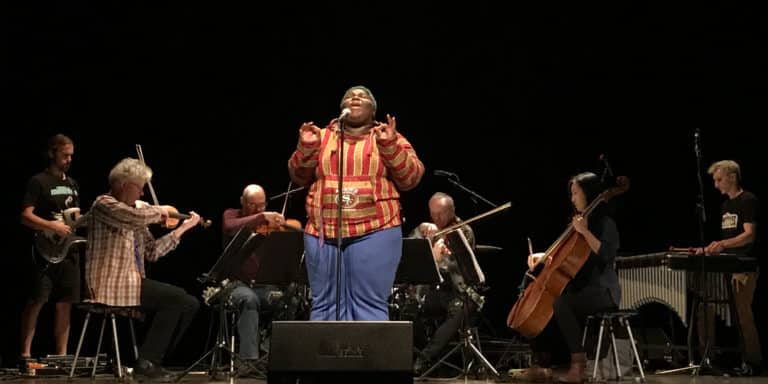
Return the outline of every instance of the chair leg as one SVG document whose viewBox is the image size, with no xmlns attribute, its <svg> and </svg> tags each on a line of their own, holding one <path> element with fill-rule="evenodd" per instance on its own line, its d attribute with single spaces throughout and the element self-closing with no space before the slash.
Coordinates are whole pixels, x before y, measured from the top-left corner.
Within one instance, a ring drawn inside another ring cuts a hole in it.
<svg viewBox="0 0 768 384">
<path fill-rule="evenodd" d="M 69 379 L 73 378 L 76 365 L 81 349 L 84 338 L 85 333 L 90 319 L 90 313 L 87 313 L 84 322 L 81 332 L 77 347 L 75 356 L 70 370 Z"/>
<path fill-rule="evenodd" d="M 98 359 L 101 349 L 102 342 L 103 338 L 103 336 L 106 320 L 106 314 L 105 314 L 102 320 L 102 321 L 99 334 L 96 353 L 94 358 L 91 376 L 92 379 L 95 378 L 96 370 L 97 365 L 98 367 Z"/>
<path fill-rule="evenodd" d="M 133 349 L 134 355 L 135 360 L 138 360 L 139 356 L 136 339 L 134 327 L 133 319 L 129 317 L 128 319 L 129 323 L 130 330 Z"/>
<path fill-rule="evenodd" d="M 598 367 L 600 359 L 600 353 L 605 323 L 604 318 L 600 323 L 599 333 L 595 357 L 594 367 L 593 370 L 592 381 L 597 381 L 597 375 Z"/>
<path fill-rule="evenodd" d="M 637 348 L 635 342 L 629 321 L 625 318 L 621 318 L 621 321 L 625 327 L 629 336 L 631 345 L 633 350 L 634 357 L 641 377 L 641 381 L 645 382 L 646 380 L 644 372 Z"/>
<path fill-rule="evenodd" d="M 617 380 L 620 381 L 622 380 L 622 376 L 620 364 L 618 356 L 616 341 L 615 336 L 613 322 L 613 318 L 609 320 L 609 329 L 612 345 L 613 354 Z"/>
<path fill-rule="evenodd" d="M 116 325 L 116 321 L 115 314 L 111 313 L 110 315 L 112 326 L 114 346 L 116 356 L 117 366 L 117 375 L 119 380 L 123 380 L 123 371 L 121 361 L 118 337 Z"/>
<path fill-rule="evenodd" d="M 582 342 L 581 343 L 582 347 L 584 347 L 586 342 L 587 335 L 590 322 L 590 318 L 587 318 L 585 322 L 582 338 Z"/>
</svg>

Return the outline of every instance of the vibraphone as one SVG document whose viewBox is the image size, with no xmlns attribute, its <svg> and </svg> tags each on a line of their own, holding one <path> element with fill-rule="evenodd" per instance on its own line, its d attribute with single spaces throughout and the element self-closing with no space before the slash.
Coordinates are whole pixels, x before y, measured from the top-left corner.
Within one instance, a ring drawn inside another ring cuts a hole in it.
<svg viewBox="0 0 768 384">
<path fill-rule="evenodd" d="M 730 326 L 732 320 L 729 305 L 730 297 L 728 288 L 731 273 L 756 271 L 758 265 L 756 259 L 733 254 L 707 255 L 705 256 L 679 252 L 659 252 L 647 254 L 616 258 L 616 266 L 621 286 L 621 309 L 637 309 L 645 304 L 658 303 L 665 305 L 678 315 L 684 325 L 688 327 L 689 299 L 691 293 L 699 293 L 699 284 L 704 283 L 703 293 L 707 299 L 715 302 L 717 315 Z"/>
</svg>

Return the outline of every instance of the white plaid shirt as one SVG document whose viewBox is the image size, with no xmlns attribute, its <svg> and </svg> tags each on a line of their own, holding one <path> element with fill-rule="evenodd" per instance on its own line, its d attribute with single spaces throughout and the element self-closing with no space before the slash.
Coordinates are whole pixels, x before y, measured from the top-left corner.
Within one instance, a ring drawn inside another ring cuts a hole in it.
<svg viewBox="0 0 768 384">
<path fill-rule="evenodd" d="M 135 245 L 138 246 L 139 256 L 148 261 L 155 261 L 177 247 L 180 240 L 170 233 L 156 240 L 148 230 L 147 225 L 159 222 L 163 211 L 156 207 L 135 208 L 119 201 L 109 194 L 105 194 L 96 198 L 89 212 L 89 228 L 85 266 L 86 280 L 91 300 L 98 303 L 114 306 L 138 306 L 140 302 L 141 280 L 146 275 L 142 263 L 140 268 L 136 261 Z"/>
</svg>

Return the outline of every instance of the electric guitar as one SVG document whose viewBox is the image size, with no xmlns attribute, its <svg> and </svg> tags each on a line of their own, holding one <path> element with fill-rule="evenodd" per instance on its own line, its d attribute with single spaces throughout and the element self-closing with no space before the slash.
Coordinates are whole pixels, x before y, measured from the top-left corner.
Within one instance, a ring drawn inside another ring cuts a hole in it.
<svg viewBox="0 0 768 384">
<path fill-rule="evenodd" d="M 35 233 L 34 246 L 35 254 L 43 259 L 47 265 L 53 264 L 57 264 L 64 260 L 68 254 L 72 246 L 80 244 L 85 244 L 87 240 L 83 237 L 72 234 L 67 236 L 61 236 L 50 230 L 42 230 Z M 79 208 L 70 208 L 59 214 L 55 215 L 56 220 L 62 221 L 71 227 L 73 231 L 79 226 L 83 225 L 85 221 L 83 216 L 79 216 Z"/>
</svg>

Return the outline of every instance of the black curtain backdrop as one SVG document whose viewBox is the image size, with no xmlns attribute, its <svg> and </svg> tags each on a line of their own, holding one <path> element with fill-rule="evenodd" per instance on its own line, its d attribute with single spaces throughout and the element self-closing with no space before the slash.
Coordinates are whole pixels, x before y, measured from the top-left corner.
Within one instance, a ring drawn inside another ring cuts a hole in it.
<svg viewBox="0 0 768 384">
<path fill-rule="evenodd" d="M 410 140 L 427 169 L 420 186 L 401 195 L 406 232 L 428 218 L 427 200 L 436 190 L 453 194 L 460 217 L 470 218 L 489 209 L 432 172 L 437 169 L 455 172 L 465 186 L 496 203 L 513 202 L 513 208 L 474 224 L 478 243 L 503 247 L 502 255 L 480 260 L 491 288 L 485 313 L 502 338 L 515 335 L 503 325 L 516 296 L 530 237 L 536 250 L 543 251 L 565 229 L 570 211 L 566 181 L 579 171 L 603 172 L 602 153 L 616 174 L 630 177 L 631 190 L 615 199 L 622 255 L 633 255 L 698 244 L 696 205 L 698 191 L 693 130 L 701 129 L 707 242 L 718 238 L 720 197 L 705 169 L 715 160 L 734 159 L 742 165 L 744 187 L 767 200 L 762 131 L 766 124 L 766 12 L 753 6 L 733 3 L 695 5 L 639 2 L 540 6 L 426 3 L 409 5 L 342 3 L 331 6 L 251 3 L 238 5 L 189 2 L 3 4 L 3 78 L 4 178 L 2 216 L 4 230 L 2 355 L 7 365 L 18 355 L 19 314 L 23 304 L 23 270 L 29 258 L 29 239 L 19 223 L 20 203 L 28 177 L 46 167 L 45 141 L 50 134 L 65 133 L 77 142 L 71 174 L 80 182 L 84 210 L 107 188 L 107 174 L 116 161 L 135 154 L 134 144 L 142 144 L 160 201 L 213 219 L 213 227 L 189 232 L 178 249 L 151 268 L 151 277 L 181 286 L 199 298 L 202 289 L 194 279 L 209 269 L 220 253 L 220 217 L 225 208 L 238 206 L 241 189 L 248 183 L 260 183 L 270 196 L 284 192 L 289 182 L 286 163 L 296 144 L 301 123 L 309 120 L 323 126 L 338 113 L 343 91 L 356 83 L 368 86 L 378 101 L 378 119 L 397 116 L 397 129 Z M 187 364 L 202 353 L 210 320 L 208 309 L 203 309 L 171 361 Z M 35 343 L 35 354 L 53 352 L 49 307 L 42 314 Z M 288 201 L 287 216 L 306 222 L 302 192 Z M 762 278 L 755 299 L 756 322 L 764 325 L 768 314 L 761 304 L 768 283 Z M 73 354 L 81 323 L 74 320 L 69 347 Z M 280 211 L 283 201 L 274 201 L 268 208 Z"/>
</svg>

